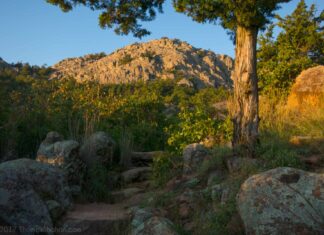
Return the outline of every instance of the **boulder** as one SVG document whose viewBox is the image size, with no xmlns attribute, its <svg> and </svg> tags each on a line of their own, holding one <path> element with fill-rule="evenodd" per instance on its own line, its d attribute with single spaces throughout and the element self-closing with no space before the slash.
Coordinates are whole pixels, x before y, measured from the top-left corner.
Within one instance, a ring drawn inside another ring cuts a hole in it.
<svg viewBox="0 0 324 235">
<path fill-rule="evenodd" d="M 156 212 L 156 211 L 149 209 L 135 209 L 135 210 L 132 222 L 132 230 L 131 234 L 134 235 L 152 235 L 150 234 L 159 235 L 174 235 L 179 234 L 174 230 L 174 226 L 171 221 L 163 217 L 159 216 Z"/>
<path fill-rule="evenodd" d="M 93 134 L 87 139 L 85 141 L 83 145 L 81 146 L 80 151 L 80 155 L 83 160 L 87 165 L 88 166 L 93 166 L 97 164 L 105 164 L 112 163 L 115 145 L 116 145 L 115 141 L 106 133 L 101 131 Z"/>
<path fill-rule="evenodd" d="M 324 65 L 313 67 L 303 71 L 296 79 L 295 83 L 292 87 L 291 92 L 288 98 L 288 103 L 287 101 L 288 108 L 297 109 L 301 111 L 305 109 L 316 107 L 322 104 L 322 100 L 324 93 Z"/>
<path fill-rule="evenodd" d="M 132 152 L 131 154 L 132 164 L 136 166 L 148 166 L 152 163 L 154 158 L 161 156 L 164 152 L 162 151 L 153 151 L 151 152 Z"/>
<path fill-rule="evenodd" d="M 63 171 L 55 167 L 29 159 L 17 159 L 19 160 L 10 161 L 0 164 L 0 220 L 11 226 L 16 227 L 20 229 L 20 234 L 35 234 L 35 229 L 52 234 L 53 222 L 67 210 L 72 204 L 68 185 Z"/>
<path fill-rule="evenodd" d="M 135 182 L 139 182 L 143 181 L 148 180 L 151 172 L 151 167 L 138 167 L 126 171 L 122 173 L 122 181 L 127 184 L 130 183 Z"/>
<path fill-rule="evenodd" d="M 125 200 L 126 199 L 130 198 L 135 195 L 138 194 L 142 193 L 144 190 L 140 188 L 134 187 L 130 187 L 132 188 L 127 188 L 112 192 L 110 196 L 113 203 L 118 203 Z"/>
<path fill-rule="evenodd" d="M 201 166 L 204 161 L 210 158 L 209 151 L 204 146 L 200 144 L 195 143 L 189 145 L 184 148 L 183 153 L 183 160 L 184 162 L 183 173 L 186 174 L 194 173 Z"/>
<path fill-rule="evenodd" d="M 305 235 L 318 234 L 323 234 L 324 228 L 324 174 L 317 174 L 286 167 L 283 167 L 270 170 L 266 172 L 252 176 L 243 183 L 237 198 L 237 203 L 240 215 L 244 223 L 245 229 L 247 234 L 301 234 Z"/>
<path fill-rule="evenodd" d="M 43 163 L 47 163 L 62 168 L 67 174 L 69 183 L 72 185 L 79 185 L 83 174 L 85 170 L 85 165 L 79 156 L 79 142 L 72 140 L 63 140 L 63 137 L 59 133 L 55 132 L 49 132 L 44 140 L 41 144 L 38 150 L 36 160 Z"/>
</svg>

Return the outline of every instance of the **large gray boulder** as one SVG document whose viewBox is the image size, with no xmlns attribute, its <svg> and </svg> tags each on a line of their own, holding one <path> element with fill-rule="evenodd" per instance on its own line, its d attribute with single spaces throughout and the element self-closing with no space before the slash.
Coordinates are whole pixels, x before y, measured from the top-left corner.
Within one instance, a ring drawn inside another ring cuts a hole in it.
<svg viewBox="0 0 324 235">
<path fill-rule="evenodd" d="M 10 161 L 0 164 L 0 220 L 13 227 L 20 228 L 20 234 L 35 234 L 35 228 L 46 234 L 52 234 L 53 224 L 72 204 L 68 185 L 63 171 L 55 167 L 29 159 L 17 159 L 19 160 Z"/>
<path fill-rule="evenodd" d="M 183 153 L 183 159 L 184 163 L 183 172 L 185 174 L 195 173 L 193 172 L 197 171 L 204 161 L 210 158 L 210 155 L 208 149 L 204 147 L 204 145 L 196 143 L 188 145 L 184 148 Z"/>
<path fill-rule="evenodd" d="M 277 168 L 251 177 L 243 183 L 237 198 L 237 202 L 240 215 L 244 223 L 245 229 L 247 234 L 299 234 L 308 235 L 323 234 L 324 230 L 324 174 L 317 174 L 291 168 Z"/>
<path fill-rule="evenodd" d="M 101 131 L 93 134 L 87 139 L 81 147 L 80 150 L 80 155 L 83 160 L 87 165 L 88 166 L 93 166 L 97 164 L 106 164 L 111 163 L 113 159 L 114 149 L 116 144 L 115 141 L 106 133 Z"/>
<path fill-rule="evenodd" d="M 79 142 L 72 140 L 63 140 L 63 137 L 59 133 L 55 132 L 49 132 L 44 140 L 41 144 L 38 150 L 36 160 L 43 163 L 47 163 L 62 168 L 67 174 L 69 183 L 72 185 L 79 185 L 83 174 L 85 169 L 85 165 L 79 156 Z"/>
</svg>

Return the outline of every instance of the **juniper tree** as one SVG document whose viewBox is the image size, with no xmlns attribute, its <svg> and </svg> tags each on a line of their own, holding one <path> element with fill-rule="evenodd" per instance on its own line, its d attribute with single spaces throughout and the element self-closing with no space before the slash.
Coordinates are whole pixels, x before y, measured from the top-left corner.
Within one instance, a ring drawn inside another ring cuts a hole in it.
<svg viewBox="0 0 324 235">
<path fill-rule="evenodd" d="M 258 87 L 256 65 L 256 48 L 258 31 L 266 25 L 274 15 L 273 14 L 274 10 L 278 9 L 280 3 L 288 2 L 291 0 L 173 0 L 173 5 L 176 11 L 184 13 L 195 21 L 202 23 L 219 23 L 225 28 L 235 33 L 236 52 L 235 65 L 235 69 L 233 77 L 234 83 L 234 100 L 235 104 L 233 120 L 234 124 L 233 143 L 233 147 L 244 147 L 247 151 L 248 155 L 252 156 L 254 152 L 254 148 L 258 140 L 258 127 L 259 123 L 258 110 Z M 95 10 L 101 11 L 99 18 L 99 23 L 101 27 L 105 27 L 114 28 L 117 34 L 126 34 L 131 33 L 138 38 L 149 34 L 149 31 L 143 28 L 140 23 L 144 21 L 150 21 L 154 19 L 157 12 L 162 12 L 162 6 L 165 0 L 56 0 L 47 0 L 49 3 L 60 6 L 62 10 L 67 11 L 71 10 L 75 5 L 83 5 Z"/>
<path fill-rule="evenodd" d="M 258 66 L 259 84 L 264 94 L 270 95 L 278 93 L 284 97 L 289 93 L 290 87 L 293 83 L 295 79 L 301 71 L 313 66 L 320 64 L 324 64 L 324 28 L 321 27 L 324 20 L 324 11 L 316 17 L 316 9 L 314 4 L 308 8 L 304 0 L 301 0 L 292 14 L 282 18 L 277 16 L 278 21 L 274 24 L 270 25 L 265 33 L 259 37 L 258 60 Z M 278 27 L 281 31 L 276 39 L 272 36 L 274 27 Z"/>
</svg>

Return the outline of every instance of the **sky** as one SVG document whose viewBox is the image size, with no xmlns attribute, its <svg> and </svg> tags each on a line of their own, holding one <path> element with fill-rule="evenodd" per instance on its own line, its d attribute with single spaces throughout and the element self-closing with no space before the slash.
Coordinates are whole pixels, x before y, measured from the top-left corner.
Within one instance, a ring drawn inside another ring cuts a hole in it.
<svg viewBox="0 0 324 235">
<path fill-rule="evenodd" d="M 143 24 L 152 34 L 146 37 L 141 40 L 132 36 L 118 36 L 110 29 L 101 29 L 98 25 L 98 18 L 99 12 L 95 12 L 85 7 L 79 7 L 68 13 L 63 13 L 59 8 L 49 4 L 44 0 L 0 0 L 0 57 L 10 63 L 23 62 L 27 62 L 33 65 L 45 65 L 49 66 L 54 64 L 65 58 L 82 56 L 86 54 L 104 52 L 108 54 L 131 43 L 140 42 L 144 42 L 162 37 L 177 38 L 187 42 L 196 47 L 211 50 L 218 54 L 226 54 L 234 57 L 234 47 L 225 30 L 220 26 L 209 24 L 198 24 L 185 15 L 176 12 L 172 9 L 171 0 L 166 0 L 163 14 L 159 14 L 154 21 Z M 282 8 L 277 13 L 282 16 L 289 14 L 293 11 L 300 0 L 292 0 L 290 3 L 282 4 Z M 305 0 L 308 6 L 313 3 L 317 6 L 318 12 L 324 9 L 324 0 Z"/>
</svg>

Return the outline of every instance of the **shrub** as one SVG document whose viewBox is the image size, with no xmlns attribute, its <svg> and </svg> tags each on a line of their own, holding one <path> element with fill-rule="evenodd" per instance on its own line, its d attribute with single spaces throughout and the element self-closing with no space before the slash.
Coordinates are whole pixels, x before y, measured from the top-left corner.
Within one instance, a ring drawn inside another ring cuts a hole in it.
<svg viewBox="0 0 324 235">
<path fill-rule="evenodd" d="M 226 158 L 232 155 L 232 149 L 225 147 L 216 147 L 212 150 L 212 154 L 211 158 L 203 162 L 201 166 L 198 171 L 200 175 L 204 175 L 208 174 L 211 171 L 215 169 L 224 169 L 225 167 L 225 162 Z"/>
<path fill-rule="evenodd" d="M 162 186 L 165 184 L 173 177 L 182 169 L 182 158 L 175 156 L 172 155 L 168 153 L 163 153 L 153 159 L 152 170 L 152 178 L 155 186 Z"/>
<path fill-rule="evenodd" d="M 196 108 L 193 110 L 184 109 L 178 114 L 179 124 L 173 124 L 166 128 L 166 132 L 169 133 L 168 144 L 172 150 L 179 154 L 188 144 L 200 142 L 204 140 L 208 137 L 212 138 L 220 143 L 228 141 L 231 135 L 231 124 L 228 119 L 224 120 L 214 119 L 207 114 L 207 112 L 198 108 Z"/>
<path fill-rule="evenodd" d="M 141 53 L 141 57 L 146 58 L 148 58 L 149 61 L 151 61 L 155 58 L 155 54 L 153 52 L 149 51 L 145 51 L 144 53 Z"/>
<path fill-rule="evenodd" d="M 109 186 L 108 188 L 110 177 L 109 179 L 109 174 L 108 169 L 104 166 L 100 164 L 98 164 L 89 168 L 85 176 L 84 184 L 82 188 L 84 197 L 88 200 L 93 201 L 108 201 L 110 198 L 110 191 Z"/>
<path fill-rule="evenodd" d="M 120 66 L 125 65 L 130 63 L 133 59 L 131 56 L 132 55 L 126 54 L 125 56 L 118 61 L 118 65 Z"/>
</svg>

